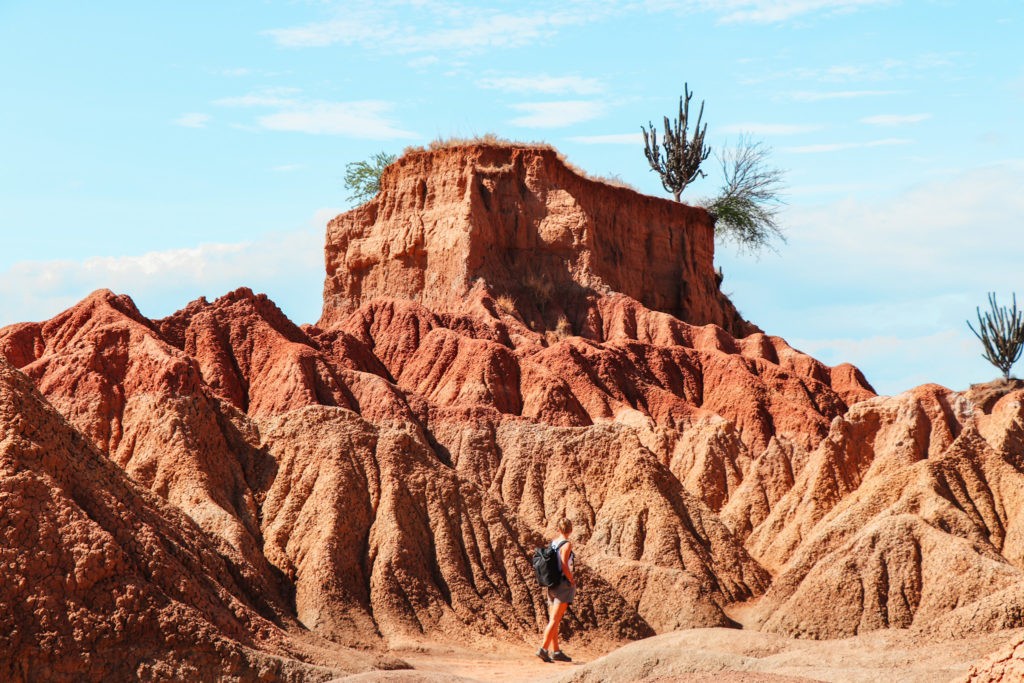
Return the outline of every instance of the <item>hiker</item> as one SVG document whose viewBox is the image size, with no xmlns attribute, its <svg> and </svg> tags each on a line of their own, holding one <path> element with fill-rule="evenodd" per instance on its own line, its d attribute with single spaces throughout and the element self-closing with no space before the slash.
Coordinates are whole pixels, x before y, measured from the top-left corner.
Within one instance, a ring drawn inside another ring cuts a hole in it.
<svg viewBox="0 0 1024 683">
<path fill-rule="evenodd" d="M 558 639 L 560 624 L 568 606 L 573 602 L 576 590 L 576 578 L 574 574 L 574 556 L 571 543 L 568 538 L 573 528 L 571 521 L 563 517 L 558 520 L 556 528 L 559 533 L 551 542 L 550 546 L 557 556 L 558 564 L 561 580 L 547 588 L 549 612 L 549 621 L 544 631 L 544 641 L 536 656 L 546 662 L 558 661 L 571 663 L 572 659 L 560 650 Z"/>
</svg>

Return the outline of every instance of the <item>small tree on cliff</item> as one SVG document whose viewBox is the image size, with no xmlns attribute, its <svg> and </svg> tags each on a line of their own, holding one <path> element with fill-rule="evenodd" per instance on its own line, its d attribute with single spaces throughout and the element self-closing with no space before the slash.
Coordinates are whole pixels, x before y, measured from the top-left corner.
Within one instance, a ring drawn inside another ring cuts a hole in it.
<svg viewBox="0 0 1024 683">
<path fill-rule="evenodd" d="M 983 344 L 984 352 L 982 356 L 1001 371 L 1005 380 L 1008 380 L 1011 367 L 1019 359 L 1024 348 L 1024 320 L 1017 306 L 1014 292 L 1012 307 L 998 306 L 995 293 L 989 293 L 990 311 L 982 314 L 979 306 L 976 310 L 980 329 L 976 330 L 969 320 L 967 325 Z"/>
<path fill-rule="evenodd" d="M 777 221 L 777 215 L 782 202 L 780 195 L 782 191 L 784 173 L 779 169 L 771 167 L 768 162 L 770 149 L 746 136 L 741 136 L 737 145 L 720 155 L 716 154 L 722 168 L 723 182 L 719 195 L 714 199 L 702 202 L 714 220 L 716 236 L 732 240 L 742 249 L 757 251 L 763 248 L 773 248 L 772 241 L 777 239 L 785 242 L 785 237 Z"/>
<path fill-rule="evenodd" d="M 352 162 L 346 165 L 345 187 L 353 192 L 347 199 L 351 201 L 355 200 L 362 203 L 374 197 L 380 190 L 380 180 L 383 170 L 397 159 L 396 155 L 379 152 L 371 157 L 369 161 L 362 161 Z"/>
<path fill-rule="evenodd" d="M 652 169 L 659 174 L 664 188 L 673 194 L 675 201 L 679 201 L 682 192 L 697 176 L 704 177 L 704 172 L 700 170 L 701 163 L 706 160 L 711 150 L 703 144 L 707 125 L 701 125 L 704 105 L 702 100 L 692 139 L 689 138 L 689 104 L 693 94 L 688 91 L 688 84 L 684 84 L 684 96 L 680 98 L 679 117 L 671 123 L 668 117 L 664 117 L 664 159 L 658 143 L 657 132 L 651 121 L 648 129 L 641 125 L 645 146 L 645 155 Z"/>
</svg>

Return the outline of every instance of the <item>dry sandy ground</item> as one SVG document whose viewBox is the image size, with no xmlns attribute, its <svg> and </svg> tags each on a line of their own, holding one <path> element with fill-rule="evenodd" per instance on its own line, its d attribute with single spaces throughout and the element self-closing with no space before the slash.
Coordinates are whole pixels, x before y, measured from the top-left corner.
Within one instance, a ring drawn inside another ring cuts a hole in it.
<svg viewBox="0 0 1024 683">
<path fill-rule="evenodd" d="M 438 682 L 443 681 L 531 682 L 546 681 L 569 683 L 624 681 L 707 683 L 794 683 L 802 681 L 861 682 L 896 681 L 914 683 L 957 680 L 965 675 L 971 663 L 1002 647 L 1021 630 L 985 634 L 962 640 L 927 643 L 914 633 L 900 630 L 878 631 L 848 639 L 821 641 L 800 640 L 754 631 L 715 628 L 678 631 L 631 643 L 600 657 L 595 653 L 565 648 L 577 660 L 570 664 L 546 664 L 533 657 L 533 647 L 487 646 L 481 651 L 427 646 L 392 653 L 412 665 L 414 670 L 367 674 L 338 679 L 345 682 L 366 681 Z"/>
</svg>

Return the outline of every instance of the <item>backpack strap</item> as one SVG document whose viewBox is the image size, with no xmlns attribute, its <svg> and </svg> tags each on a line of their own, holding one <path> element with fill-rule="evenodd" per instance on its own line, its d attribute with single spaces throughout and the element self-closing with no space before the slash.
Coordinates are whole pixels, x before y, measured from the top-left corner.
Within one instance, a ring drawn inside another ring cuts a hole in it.
<svg viewBox="0 0 1024 683">
<path fill-rule="evenodd" d="M 567 543 L 569 543 L 568 542 L 567 538 L 555 546 L 554 550 L 557 552 L 561 547 Z"/>
</svg>

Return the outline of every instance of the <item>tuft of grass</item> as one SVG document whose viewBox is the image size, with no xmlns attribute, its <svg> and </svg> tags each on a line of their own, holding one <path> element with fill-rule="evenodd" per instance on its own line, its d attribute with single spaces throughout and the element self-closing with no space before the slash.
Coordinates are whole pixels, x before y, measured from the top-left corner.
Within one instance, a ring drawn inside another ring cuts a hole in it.
<svg viewBox="0 0 1024 683">
<path fill-rule="evenodd" d="M 487 146 L 502 148 L 513 148 L 518 147 L 558 151 L 548 143 L 537 141 L 517 141 L 502 137 L 494 133 L 485 134 L 471 137 L 460 137 L 454 136 L 446 138 L 439 137 L 434 139 L 424 146 L 409 146 L 404 149 L 403 154 L 420 153 L 460 147 Z"/>
<path fill-rule="evenodd" d="M 567 317 L 563 314 L 557 319 L 555 329 L 544 332 L 544 340 L 548 346 L 555 344 L 568 338 L 573 336 L 573 331 L 572 326 Z"/>
<path fill-rule="evenodd" d="M 614 187 L 631 190 L 640 193 L 639 189 L 631 184 L 623 180 L 619 174 L 612 174 L 604 176 L 594 175 L 588 174 L 583 170 L 573 166 L 568 162 L 563 160 L 564 163 L 578 174 L 590 180 Z"/>
<path fill-rule="evenodd" d="M 536 306 L 542 311 L 546 309 L 547 304 L 551 301 L 555 288 L 554 284 L 550 277 L 546 272 L 540 271 L 530 271 L 525 276 L 523 280 L 523 285 L 525 289 L 531 296 Z"/>
<path fill-rule="evenodd" d="M 516 299 L 506 294 L 501 294 L 495 300 L 495 305 L 500 311 L 508 315 L 515 316 L 517 313 L 516 305 L 517 303 Z"/>
<path fill-rule="evenodd" d="M 572 326 L 567 317 L 564 314 L 559 316 L 556 322 L 555 333 L 559 339 L 564 339 L 573 335 L 573 331 Z"/>
<path fill-rule="evenodd" d="M 549 143 L 541 141 L 520 141 L 508 139 L 491 132 L 471 137 L 460 137 L 436 138 L 424 146 L 409 146 L 404 149 L 402 156 L 410 154 L 430 152 L 461 147 L 486 146 L 501 148 L 521 148 L 542 150 L 553 152 L 558 160 L 569 170 L 585 179 L 618 188 L 626 189 L 642 194 L 640 190 L 626 182 L 617 173 L 603 176 L 590 173 L 569 161 L 562 153 Z"/>
</svg>

